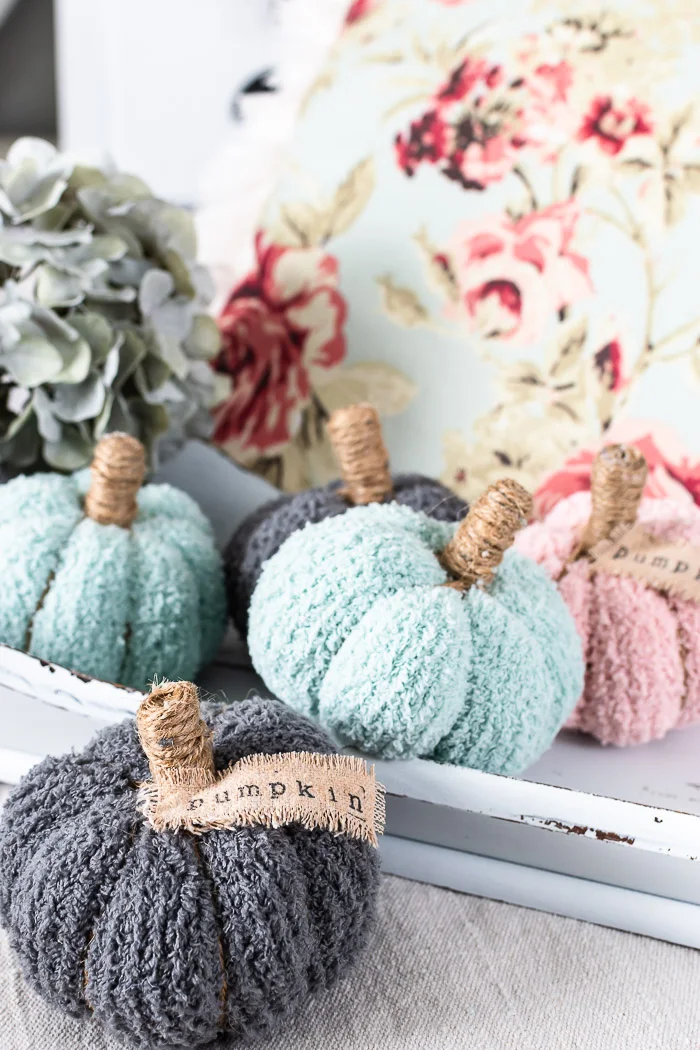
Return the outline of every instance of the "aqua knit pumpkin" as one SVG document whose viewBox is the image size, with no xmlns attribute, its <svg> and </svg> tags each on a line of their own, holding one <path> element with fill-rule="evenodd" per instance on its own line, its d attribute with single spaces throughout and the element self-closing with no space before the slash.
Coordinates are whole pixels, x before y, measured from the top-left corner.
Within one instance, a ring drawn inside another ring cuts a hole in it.
<svg viewBox="0 0 700 1050">
<path fill-rule="evenodd" d="M 209 524 L 191 498 L 171 486 L 151 484 L 139 489 L 145 468 L 143 445 L 127 435 L 110 434 L 98 444 L 92 468 L 70 476 L 43 474 L 16 478 L 0 488 L 0 642 L 88 675 L 143 689 L 154 676 L 189 678 L 216 653 L 225 629 L 225 598 L 222 567 Z"/>
<path fill-rule="evenodd" d="M 390 475 L 387 453 L 383 443 L 378 413 L 370 404 L 360 403 L 336 410 L 328 422 L 328 433 L 338 461 L 342 478 L 327 485 L 280 497 L 260 507 L 242 522 L 231 538 L 224 553 L 224 559 L 229 610 L 232 620 L 243 637 L 247 634 L 250 599 L 264 564 L 291 534 L 306 524 L 343 514 L 352 506 L 392 501 L 426 513 L 440 521 L 457 522 L 467 511 L 467 504 L 441 483 L 417 473 Z"/>
<path fill-rule="evenodd" d="M 581 647 L 573 621 L 554 585 L 535 563 L 508 549 L 529 508 L 529 495 L 514 482 L 504 481 L 488 490 L 458 527 L 393 504 L 355 508 L 340 517 L 309 526 L 291 536 L 263 568 L 250 608 L 249 645 L 254 666 L 274 693 L 300 711 L 314 715 L 342 741 L 379 756 L 391 758 L 421 756 L 498 773 L 516 773 L 527 767 L 548 747 L 575 704 L 584 677 Z"/>
</svg>

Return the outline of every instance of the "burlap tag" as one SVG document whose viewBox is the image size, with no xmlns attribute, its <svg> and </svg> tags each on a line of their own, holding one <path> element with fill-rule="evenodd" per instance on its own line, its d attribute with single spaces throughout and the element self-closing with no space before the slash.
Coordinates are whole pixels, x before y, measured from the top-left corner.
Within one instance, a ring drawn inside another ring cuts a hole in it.
<svg viewBox="0 0 700 1050">
<path fill-rule="evenodd" d="M 309 828 L 322 828 L 368 841 L 375 846 L 383 828 L 385 813 L 384 790 L 364 761 L 353 756 L 292 752 L 273 755 L 254 754 L 239 761 L 224 771 L 213 781 L 209 772 L 198 769 L 175 770 L 158 785 L 151 781 L 141 787 L 142 809 L 149 824 L 156 831 L 184 829 L 195 834 L 252 825 L 275 827 L 298 822 Z"/>
<path fill-rule="evenodd" d="M 679 541 L 671 542 L 654 537 L 645 532 L 642 526 L 638 524 L 618 534 L 616 538 L 602 541 L 593 547 L 589 553 L 594 568 L 615 575 L 635 578 L 655 589 L 689 601 L 700 602 L 700 549 Z"/>
</svg>

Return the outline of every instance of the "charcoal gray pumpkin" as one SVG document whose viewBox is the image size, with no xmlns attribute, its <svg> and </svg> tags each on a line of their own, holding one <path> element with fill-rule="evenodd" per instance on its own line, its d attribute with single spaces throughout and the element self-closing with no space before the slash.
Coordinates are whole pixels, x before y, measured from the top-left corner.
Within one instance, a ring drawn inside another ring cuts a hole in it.
<svg viewBox="0 0 700 1050">
<path fill-rule="evenodd" d="M 233 535 L 224 552 L 224 564 L 229 610 L 232 620 L 243 637 L 247 636 L 249 604 L 264 563 L 276 553 L 288 537 L 306 525 L 345 513 L 350 507 L 375 502 L 394 501 L 444 522 L 459 522 L 467 512 L 468 505 L 444 485 L 418 473 L 389 475 L 387 454 L 382 441 L 378 416 L 372 405 L 360 404 L 334 412 L 327 427 L 340 464 L 342 479 L 298 494 L 283 496 L 262 506 L 245 519 Z"/>
<path fill-rule="evenodd" d="M 82 753 L 48 758 L 32 769 L 8 798 L 0 826 L 0 915 L 27 979 L 51 1003 L 75 1015 L 92 1013 L 131 1047 L 201 1046 L 223 1031 L 244 1038 L 281 1029 L 312 991 L 328 987 L 349 968 L 373 926 L 379 875 L 377 850 L 364 840 L 292 824 L 274 829 L 258 826 L 206 832 L 197 838 L 183 831 L 154 832 L 140 810 L 137 785 L 149 778 L 149 768 L 133 719 L 102 731 Z M 255 697 L 219 710 L 201 710 L 213 734 L 215 768 L 221 769 L 247 755 L 295 751 L 335 752 L 323 730 L 279 702 Z M 178 747 L 177 736 L 161 743 Z"/>
</svg>

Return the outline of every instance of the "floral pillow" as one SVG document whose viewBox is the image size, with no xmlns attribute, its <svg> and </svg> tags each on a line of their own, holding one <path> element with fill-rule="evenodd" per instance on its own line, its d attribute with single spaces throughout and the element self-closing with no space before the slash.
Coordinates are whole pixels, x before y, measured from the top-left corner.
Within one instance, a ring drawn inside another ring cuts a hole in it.
<svg viewBox="0 0 700 1050">
<path fill-rule="evenodd" d="M 645 450 L 651 466 L 649 492 L 700 500 L 700 103 L 700 27 L 692 0 L 630 0 L 601 4 L 537 0 L 354 0 L 341 38 L 305 103 L 289 163 L 259 227 L 256 269 L 233 291 L 222 316 L 223 348 L 215 367 L 232 385 L 216 412 L 216 440 L 233 456 L 291 490 L 326 478 L 335 470 L 322 423 L 335 407 L 365 397 L 382 411 L 394 467 L 437 475 L 468 499 L 505 471 L 535 489 L 540 512 L 586 483 L 595 449 L 608 440 L 632 440 Z"/>
</svg>

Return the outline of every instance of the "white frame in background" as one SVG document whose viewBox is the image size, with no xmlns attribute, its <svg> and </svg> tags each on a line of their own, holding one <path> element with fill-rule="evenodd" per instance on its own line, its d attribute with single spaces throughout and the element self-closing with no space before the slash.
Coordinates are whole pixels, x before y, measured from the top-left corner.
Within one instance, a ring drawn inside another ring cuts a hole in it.
<svg viewBox="0 0 700 1050">
<path fill-rule="evenodd" d="M 140 175 L 157 195 L 184 205 L 195 203 L 200 175 L 217 153 L 232 126 L 231 104 L 238 87 L 263 67 L 276 65 L 278 44 L 274 0 L 95 0 L 55 0 L 59 146 L 91 163 L 113 162 L 122 170 Z"/>
</svg>

